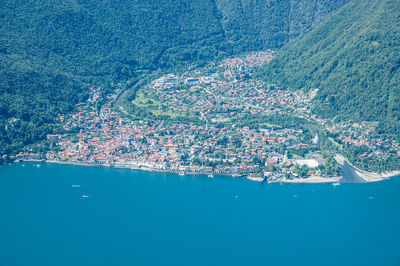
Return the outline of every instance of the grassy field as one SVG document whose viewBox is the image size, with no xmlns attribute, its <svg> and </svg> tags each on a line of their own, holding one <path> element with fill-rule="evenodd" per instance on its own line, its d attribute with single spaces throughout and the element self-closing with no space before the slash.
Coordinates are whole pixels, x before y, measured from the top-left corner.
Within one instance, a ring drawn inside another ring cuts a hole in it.
<svg viewBox="0 0 400 266">
<path fill-rule="evenodd" d="M 137 93 L 135 99 L 131 101 L 133 105 L 142 108 L 156 116 L 168 116 L 172 118 L 182 117 L 186 117 L 187 115 L 183 113 L 178 113 L 171 110 L 167 106 L 160 103 L 157 100 L 146 95 L 141 91 Z"/>
</svg>

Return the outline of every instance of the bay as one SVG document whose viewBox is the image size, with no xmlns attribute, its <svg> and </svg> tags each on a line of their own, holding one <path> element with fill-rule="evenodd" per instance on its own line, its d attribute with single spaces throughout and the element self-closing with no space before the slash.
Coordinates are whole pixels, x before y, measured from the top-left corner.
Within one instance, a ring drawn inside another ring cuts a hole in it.
<svg viewBox="0 0 400 266">
<path fill-rule="evenodd" d="M 212 179 L 205 176 L 180 176 L 172 174 L 144 172 L 125 169 L 86 167 L 27 162 L 0 166 L 0 265 L 206 265 L 400 265 L 400 177 L 377 183 L 355 184 L 343 184 L 335 187 L 330 184 L 269 184 L 218 176 Z"/>
</svg>

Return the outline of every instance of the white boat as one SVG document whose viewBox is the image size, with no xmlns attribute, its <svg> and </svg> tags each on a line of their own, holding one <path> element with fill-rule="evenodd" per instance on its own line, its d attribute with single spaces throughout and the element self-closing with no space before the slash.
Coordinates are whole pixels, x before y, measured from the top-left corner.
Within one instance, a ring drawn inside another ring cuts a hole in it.
<svg viewBox="0 0 400 266">
<path fill-rule="evenodd" d="M 89 196 L 87 195 L 82 195 L 82 198 L 89 198 Z"/>
<path fill-rule="evenodd" d="M 180 171 L 179 176 L 184 176 L 185 174 L 185 172 L 181 172 Z"/>
<path fill-rule="evenodd" d="M 214 178 L 213 172 L 212 174 L 211 172 L 208 176 L 208 177 L 213 178 Z"/>
<path fill-rule="evenodd" d="M 336 182 L 332 184 L 334 187 L 339 186 L 341 184 L 338 182 Z"/>
</svg>

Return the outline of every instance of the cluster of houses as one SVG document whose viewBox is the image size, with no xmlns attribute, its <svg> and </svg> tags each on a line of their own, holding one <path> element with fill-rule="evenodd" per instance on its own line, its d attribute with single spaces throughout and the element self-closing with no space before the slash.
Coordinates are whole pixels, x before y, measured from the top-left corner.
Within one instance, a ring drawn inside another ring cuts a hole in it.
<svg viewBox="0 0 400 266">
<path fill-rule="evenodd" d="M 209 76 L 210 69 L 195 69 L 178 76 L 171 74 L 160 77 L 138 92 L 141 98 L 142 108 L 149 101 L 153 110 L 206 120 L 201 123 L 146 119 L 139 121 L 133 121 L 112 110 L 106 102 L 98 111 L 95 102 L 107 97 L 108 102 L 114 100 L 117 95 L 103 95 L 101 88 L 91 87 L 91 96 L 87 103 L 78 104 L 76 113 L 59 118 L 66 132 L 76 132 L 62 135 L 47 135 L 53 149 L 45 156 L 50 160 L 90 164 L 111 165 L 121 167 L 158 169 L 166 171 L 200 173 L 214 173 L 236 175 L 261 172 L 271 166 L 283 168 L 306 165 L 310 168 L 315 168 L 324 162 L 320 157 L 304 158 L 299 157 L 288 159 L 285 153 L 287 149 L 306 149 L 316 146 L 314 142 L 306 139 L 301 129 L 283 128 L 268 125 L 255 129 L 230 123 L 214 123 L 228 121 L 244 113 L 285 113 L 296 112 L 300 115 L 309 115 L 311 97 L 301 91 L 288 91 L 270 87 L 260 81 L 232 78 L 228 79 L 220 78 L 227 69 L 232 73 L 241 72 L 271 60 L 274 52 L 270 51 L 253 53 L 242 59 L 238 58 L 226 60 L 216 69 L 217 73 Z"/>
<path fill-rule="evenodd" d="M 264 129 L 251 129 L 247 127 L 234 127 L 230 126 L 216 127 L 211 124 L 201 124 L 168 122 L 132 121 L 113 111 L 106 105 L 102 107 L 99 116 L 91 105 L 81 106 L 80 111 L 64 118 L 63 126 L 66 131 L 80 130 L 78 134 L 49 135 L 48 140 L 52 142 L 53 151 L 46 154 L 47 160 L 53 160 L 71 162 L 82 162 L 92 164 L 107 164 L 121 167 L 158 169 L 169 171 L 199 173 L 242 174 L 260 171 L 265 165 L 281 165 L 284 161 L 284 154 L 280 154 L 274 151 L 277 146 L 284 146 L 291 148 L 308 147 L 309 143 L 304 143 L 302 130 L 291 129 L 287 128 L 279 129 L 268 128 Z"/>
<path fill-rule="evenodd" d="M 108 102 L 116 98 L 115 94 L 103 95 L 98 87 L 91 87 L 91 96 L 87 103 L 78 104 L 78 112 L 59 118 L 66 132 L 74 133 L 48 136 L 52 149 L 45 157 L 50 160 L 91 164 L 112 165 L 119 167 L 154 169 L 166 171 L 198 173 L 213 173 L 238 175 L 258 172 L 271 173 L 270 169 L 282 169 L 277 176 L 289 173 L 295 168 L 307 167 L 313 170 L 326 163 L 319 152 L 308 153 L 305 157 L 297 156 L 288 158 L 287 150 L 315 150 L 319 141 L 318 134 L 314 139 L 306 138 L 301 129 L 277 127 L 273 125 L 267 125 L 255 129 L 234 123 L 234 119 L 244 114 L 291 114 L 313 120 L 327 128 L 332 133 L 338 133 L 338 142 L 356 145 L 365 145 L 376 151 L 384 144 L 400 154 L 399 142 L 368 138 L 373 129 L 369 123 L 351 124 L 342 123 L 334 124 L 330 120 L 322 119 L 310 114 L 311 102 L 316 92 L 310 92 L 282 90 L 258 80 L 243 78 L 243 73 L 250 72 L 257 66 L 272 60 L 273 52 L 269 51 L 250 54 L 243 58 L 234 58 L 225 60 L 215 68 L 194 69 L 179 75 L 171 74 L 160 77 L 139 91 L 141 107 L 159 114 L 196 118 L 198 122 L 178 122 L 172 119 L 152 119 L 132 120 L 111 109 L 106 102 L 99 111 L 94 103 L 107 97 Z M 21 159 L 32 155 L 21 155 Z"/>
<path fill-rule="evenodd" d="M 209 67 L 186 72 L 178 77 L 173 74 L 166 75 L 155 80 L 138 93 L 141 101 L 138 104 L 154 114 L 167 114 L 177 116 L 193 117 L 210 122 L 227 122 L 232 118 L 236 118 L 241 114 L 272 114 L 293 113 L 304 116 L 310 116 L 311 102 L 313 97 L 312 92 L 306 93 L 301 90 L 292 91 L 280 89 L 273 86 L 268 86 L 265 82 L 258 80 L 254 80 L 230 78 L 222 78 L 221 73 L 228 70 L 232 72 L 240 71 L 238 66 L 242 64 L 253 68 L 257 65 L 262 63 L 269 62 L 272 58 L 272 51 L 268 52 L 254 53 L 244 59 L 239 58 L 229 59 L 225 60 L 218 68 L 212 69 L 217 72 L 210 76 L 206 76 L 212 71 Z"/>
<path fill-rule="evenodd" d="M 369 122 L 365 121 L 360 123 L 356 122 L 351 122 L 327 123 L 326 127 L 331 133 L 336 135 L 336 140 L 339 145 L 353 145 L 359 147 L 365 147 L 369 150 L 359 155 L 359 157 L 367 158 L 371 158 L 371 160 L 375 160 L 376 158 L 383 159 L 387 158 L 391 154 L 395 154 L 396 156 L 400 156 L 400 143 L 396 139 L 392 138 L 388 138 L 384 139 L 379 136 L 374 134 L 376 128 L 378 124 L 377 122 Z"/>
<path fill-rule="evenodd" d="M 219 66 L 225 68 L 230 68 L 239 69 L 243 71 L 248 70 L 248 68 L 253 68 L 254 66 L 258 66 L 269 62 L 273 59 L 274 53 L 275 52 L 269 49 L 265 51 L 253 52 L 249 54 L 248 54 L 243 58 L 239 57 L 233 58 L 229 58 L 222 61 Z"/>
</svg>

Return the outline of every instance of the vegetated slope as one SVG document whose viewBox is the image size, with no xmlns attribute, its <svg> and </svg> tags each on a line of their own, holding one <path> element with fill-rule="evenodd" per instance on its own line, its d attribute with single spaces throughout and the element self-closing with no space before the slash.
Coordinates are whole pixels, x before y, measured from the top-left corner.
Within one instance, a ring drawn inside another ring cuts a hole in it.
<svg viewBox="0 0 400 266">
<path fill-rule="evenodd" d="M 317 25 L 310 31 L 303 34 L 291 42 L 278 53 L 274 61 L 263 69 L 265 79 L 276 83 L 281 86 L 292 88 L 318 88 L 319 91 L 315 100 L 314 112 L 325 117 L 337 117 L 344 119 L 381 121 L 379 131 L 388 134 L 399 134 L 400 98 L 400 0 L 356 0 L 343 7 L 339 11 Z"/>
<path fill-rule="evenodd" d="M 179 64 L 211 60 L 217 56 L 267 48 L 278 48 L 288 41 L 290 36 L 303 30 L 348 0 L 342 0 L 333 2 L 317 0 L 297 1 L 284 0 L 280 2 L 270 1 L 264 2 L 245 0 L 240 1 L 210 0 L 155 0 L 145 1 L 133 0 L 113 1 L 91 0 L 44 1 L 38 2 L 25 0 L 15 1 L 6 0 L 0 12 L 1 29 L 0 50 L 5 55 L 21 55 L 25 59 L 51 68 L 86 77 L 112 76 L 117 79 L 132 77 L 137 68 L 151 68 L 170 67 Z"/>
<path fill-rule="evenodd" d="M 219 57 L 241 52 L 266 48 L 277 48 L 289 40 L 292 20 L 298 17 L 301 25 L 299 31 L 310 26 L 323 15 L 343 4 L 346 0 L 337 1 L 333 4 L 328 1 L 307 0 L 298 16 L 295 10 L 286 10 L 291 0 L 276 2 L 242 1 L 239 11 L 236 3 L 223 0 L 151 0 L 147 1 L 131 0 L 114 1 L 92 0 L 54 0 L 50 1 L 4 0 L 0 12 L 0 61 L 2 70 L 0 76 L 2 83 L 0 93 L 0 155 L 44 137 L 44 133 L 51 131 L 52 118 L 57 113 L 67 112 L 76 103 L 85 97 L 85 89 L 89 85 L 122 82 L 135 77 L 142 70 L 166 69 L 187 64 L 200 64 Z"/>
<path fill-rule="evenodd" d="M 0 58 L 1 64 L 6 67 L 0 69 L 0 150 L 6 153 L 10 153 L 36 141 L 44 138 L 55 129 L 53 125 L 55 119 L 60 114 L 68 112 L 73 110 L 74 105 L 85 97 L 85 93 L 81 88 L 81 84 L 66 76 L 58 73 L 49 72 L 38 67 L 32 68 L 23 64 L 23 62 L 9 63 Z"/>
<path fill-rule="evenodd" d="M 223 43 L 223 32 L 215 11 L 198 1 L 132 1 L 102 1 L 98 0 L 84 1 L 25 1 L 3 1 L 0 13 L 0 61 L 2 70 L 0 74 L 0 155 L 12 152 L 43 137 L 53 131 L 53 123 L 58 113 L 64 113 L 72 110 L 73 106 L 85 97 L 87 85 L 106 85 L 114 81 L 122 81 L 134 77 L 139 70 L 166 67 L 181 62 L 209 60 L 221 53 L 227 53 L 225 47 L 220 47 Z"/>
<path fill-rule="evenodd" d="M 223 32 L 213 9 L 200 0 L 188 1 L 102 1 L 98 0 L 82 1 L 65 1 L 57 0 L 36 2 L 32 1 L 8 1 L 2 9 L 2 18 L 1 29 L 2 35 L 1 50 L 6 54 L 17 54 L 37 63 L 44 64 L 48 67 L 65 71 L 77 75 L 99 77 L 110 76 L 118 79 L 131 76 L 135 73 L 129 73 L 138 67 L 149 68 L 160 67 L 159 60 L 169 47 L 190 46 L 197 42 L 203 42 L 198 47 L 209 48 L 204 58 L 215 56 L 213 53 L 225 50 L 217 46 L 222 42 Z M 176 59 L 189 59 L 185 51 L 181 51 L 181 57 Z M 172 64 L 167 59 L 163 64 Z M 167 58 L 174 61 L 176 58 Z"/>
<path fill-rule="evenodd" d="M 221 23 L 228 39 L 237 46 L 244 45 L 260 49 L 264 47 L 275 49 L 279 48 L 289 40 L 313 25 L 327 15 L 350 1 L 348 0 L 338 0 L 334 1 L 324 0 L 290 0 L 276 1 L 266 0 L 262 1 L 256 0 L 216 0 L 217 7 L 221 12 L 222 19 Z"/>
</svg>

